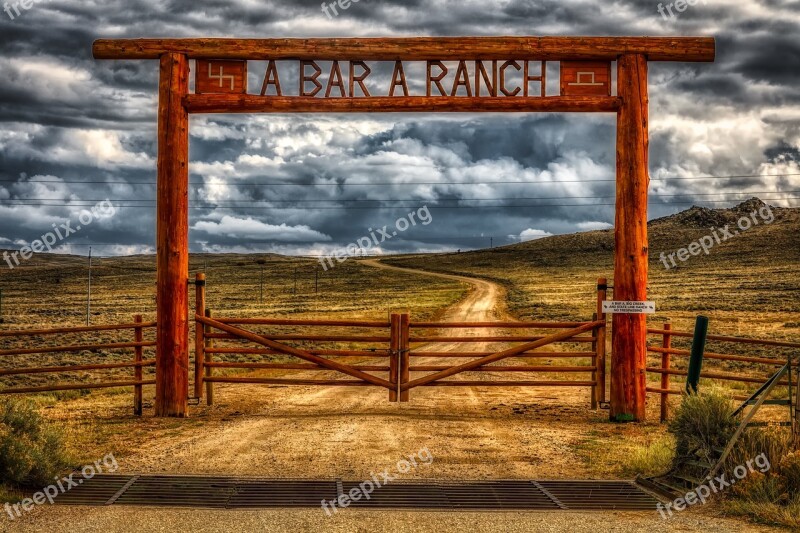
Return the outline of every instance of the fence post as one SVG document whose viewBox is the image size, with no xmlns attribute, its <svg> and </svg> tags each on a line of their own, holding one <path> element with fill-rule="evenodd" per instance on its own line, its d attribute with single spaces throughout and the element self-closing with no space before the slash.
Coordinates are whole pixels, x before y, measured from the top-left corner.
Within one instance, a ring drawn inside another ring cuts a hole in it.
<svg viewBox="0 0 800 533">
<path fill-rule="evenodd" d="M 134 379 L 137 383 L 134 387 L 134 416 L 141 416 L 143 409 L 143 391 L 141 383 L 143 380 L 143 367 L 141 366 L 143 359 L 143 347 L 139 345 L 134 348 L 134 361 L 137 365 L 133 368 L 135 374 Z M 143 343 L 143 330 L 141 326 L 137 326 L 134 330 L 134 341 L 137 343 Z M 142 315 L 134 315 L 134 323 L 141 324 L 143 320 Z"/>
<path fill-rule="evenodd" d="M 671 369 L 671 354 L 667 351 L 671 349 L 672 337 L 670 332 L 672 327 L 671 323 L 665 323 L 662 328 L 666 331 L 663 335 L 662 346 L 665 350 L 662 354 L 661 361 L 661 369 L 667 371 Z M 662 423 L 667 421 L 669 414 L 669 393 L 661 392 L 661 410 L 660 419 Z M 665 391 L 670 389 L 670 385 L 671 377 L 669 373 L 661 373 L 661 390 Z"/>
<path fill-rule="evenodd" d="M 400 353 L 399 349 L 400 343 L 400 315 L 392 313 L 390 317 L 390 345 L 389 349 L 390 363 L 389 381 L 393 385 L 393 389 L 389 391 L 389 402 L 398 402 L 399 398 L 399 383 Z"/>
<path fill-rule="evenodd" d="M 687 394 L 697 393 L 701 374 L 704 355 L 709 323 L 709 318 L 701 315 L 697 317 L 691 351 L 690 363 L 687 377 L 686 390 Z"/>
<path fill-rule="evenodd" d="M 194 397 L 200 399 L 203 397 L 203 376 L 205 357 L 205 337 L 204 333 L 205 329 L 203 324 L 195 320 L 195 365 L 194 388 Z M 206 277 L 205 273 L 197 273 L 195 282 L 196 290 L 196 303 L 195 310 L 196 314 L 203 314 L 206 307 L 206 294 L 205 289 L 206 281 Z"/>
<path fill-rule="evenodd" d="M 401 384 L 407 384 L 410 380 L 410 326 L 410 313 L 404 313 L 400 315 L 400 327 L 399 366 L 399 378 Z M 408 402 L 410 397 L 410 390 L 405 390 L 400 393 L 400 402 Z"/>
<path fill-rule="evenodd" d="M 214 395 L 213 382 L 207 380 L 205 381 L 206 389 L 207 406 L 212 406 L 214 401 Z M 213 339 L 208 339 L 206 335 L 211 332 L 211 326 L 204 325 L 205 348 L 211 348 L 215 345 Z M 205 363 L 211 363 L 213 360 L 213 355 L 206 350 L 204 350 L 204 359 Z M 205 366 L 205 378 L 211 378 L 213 374 L 213 368 L 209 366 Z M 212 313 L 211 309 L 205 309 L 205 316 L 208 318 L 212 318 Z"/>
<path fill-rule="evenodd" d="M 794 399 L 794 421 L 793 421 L 795 429 L 795 448 L 800 450 L 800 361 L 799 359 L 796 374 L 796 379 L 798 382 L 797 388 L 797 392 Z"/>
<path fill-rule="evenodd" d="M 591 409 L 595 411 L 598 407 L 599 389 L 598 373 L 599 368 L 598 345 L 598 339 L 599 327 L 595 327 L 592 331 L 592 336 L 596 338 L 592 345 L 592 368 L 591 377 L 594 384 L 591 390 Z M 594 312 L 592 319 L 595 323 L 598 319 L 598 314 Z"/>
<path fill-rule="evenodd" d="M 794 396 L 794 384 L 792 379 L 794 367 L 792 354 L 787 355 L 788 377 L 788 393 L 791 429 L 793 438 L 793 444 L 795 449 L 800 449 L 800 421 L 797 403 L 800 399 Z M 796 379 L 798 380 L 798 392 L 800 392 L 800 373 L 795 372 Z"/>
<path fill-rule="evenodd" d="M 596 364 L 597 370 L 596 383 L 596 397 L 598 402 L 602 404 L 607 403 L 606 390 L 606 350 L 607 328 L 607 316 L 603 311 L 603 303 L 607 298 L 607 293 L 608 287 L 607 282 L 607 278 L 598 278 L 597 305 L 597 320 L 604 322 L 595 332 L 596 339 Z"/>
</svg>

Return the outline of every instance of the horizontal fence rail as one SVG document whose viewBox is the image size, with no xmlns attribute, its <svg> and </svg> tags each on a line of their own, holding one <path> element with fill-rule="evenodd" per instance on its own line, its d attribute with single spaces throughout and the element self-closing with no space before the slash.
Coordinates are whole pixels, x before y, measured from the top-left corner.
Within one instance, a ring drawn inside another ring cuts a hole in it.
<svg viewBox="0 0 800 533">
<path fill-rule="evenodd" d="M 780 353 L 779 356 L 766 357 L 727 353 L 717 348 L 704 353 L 705 364 L 700 376 L 702 379 L 710 380 L 741 389 L 743 394 L 732 394 L 733 400 L 747 400 L 752 392 L 767 381 L 778 369 L 790 363 L 796 370 L 800 357 L 800 343 L 720 335 L 707 335 L 707 343 L 717 345 L 727 345 L 731 351 L 747 351 L 766 348 Z M 660 386 L 648 386 L 647 393 L 660 395 L 661 422 L 668 420 L 670 412 L 669 406 L 670 396 L 677 396 L 685 394 L 685 389 L 672 388 L 671 376 L 688 376 L 688 362 L 691 351 L 687 348 L 673 348 L 674 339 L 691 339 L 694 333 L 674 330 L 669 322 L 661 328 L 649 328 L 648 333 L 651 339 L 659 342 L 648 342 L 648 359 L 647 372 L 660 378 Z M 793 383 L 787 380 L 777 384 L 788 388 L 791 396 Z"/>
<path fill-rule="evenodd" d="M 76 373 L 125 369 L 133 369 L 133 376 L 129 379 L 123 379 L 107 377 L 102 381 L 80 382 L 60 382 L 34 386 L 20 386 L 0 388 L 0 395 L 6 395 L 79 390 L 85 390 L 134 387 L 134 412 L 137 416 L 142 414 L 143 404 L 143 386 L 155 385 L 155 379 L 145 379 L 143 369 L 156 366 L 155 358 L 144 359 L 145 349 L 153 349 L 156 345 L 155 341 L 145 340 L 145 330 L 155 330 L 156 322 L 143 322 L 141 315 L 135 315 L 133 323 L 123 324 L 62 328 L 0 331 L 0 341 L 7 344 L 24 343 L 25 348 L 12 348 L 0 350 L 0 378 L 12 376 L 18 379 L 23 376 Z M 50 355 L 57 358 L 59 354 L 78 354 L 91 351 L 93 359 L 98 352 L 103 352 L 102 357 L 106 357 L 107 353 L 132 352 L 132 357 L 130 361 L 77 364 L 55 364 L 44 366 L 19 366 L 14 363 L 22 356 Z M 131 340 L 124 342 L 85 342 L 52 346 L 30 346 L 38 342 L 36 338 L 62 335 L 81 335 L 124 331 L 131 330 Z"/>
<path fill-rule="evenodd" d="M 606 317 L 601 314 L 588 321 L 470 322 L 412 321 L 408 313 L 393 313 L 388 321 L 217 317 L 205 307 L 205 277 L 199 274 L 196 294 L 195 393 L 198 399 L 205 394 L 209 405 L 213 403 L 215 383 L 242 384 L 381 387 L 388 389 L 390 402 L 408 402 L 411 389 L 418 387 L 582 387 L 590 389 L 592 406 L 605 401 L 605 361 Z M 602 309 L 601 299 L 605 299 L 605 280 L 600 279 L 597 308 Z M 470 337 L 465 330 L 477 330 L 486 333 Z M 453 344 L 464 346 L 454 350 Z"/>
</svg>

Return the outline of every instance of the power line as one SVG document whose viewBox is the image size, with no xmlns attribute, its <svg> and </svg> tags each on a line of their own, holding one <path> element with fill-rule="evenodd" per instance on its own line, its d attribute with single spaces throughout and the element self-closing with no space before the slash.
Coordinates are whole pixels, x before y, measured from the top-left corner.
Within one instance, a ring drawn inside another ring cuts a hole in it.
<svg viewBox="0 0 800 533">
<path fill-rule="evenodd" d="M 411 199 L 377 199 L 361 198 L 359 199 L 318 199 L 296 200 L 228 200 L 216 202 L 208 205 L 223 207 L 241 207 L 254 204 L 290 204 L 301 208 L 305 204 L 330 202 L 340 204 L 344 203 L 385 202 L 400 202 L 415 201 Z M 133 202 L 145 202 L 149 204 L 155 203 L 156 199 L 143 199 L 129 198 L 98 200 L 81 199 L 73 203 L 61 203 L 65 201 L 58 199 L 36 198 L 22 198 L 18 199 L 6 199 L 0 200 L 0 205 L 32 205 L 6 202 L 60 202 L 49 204 L 40 204 L 44 206 L 65 206 L 84 207 L 88 205 L 92 206 L 99 202 L 108 201 L 112 203 Z M 587 196 L 516 197 L 479 198 L 442 198 L 431 200 L 419 199 L 420 202 L 460 202 L 464 201 L 475 202 L 491 201 L 544 200 L 566 200 L 615 198 L 615 195 L 589 195 Z M 772 194 L 800 194 L 800 189 L 790 191 L 755 191 L 700 193 L 678 193 L 670 194 L 650 193 L 649 198 L 664 198 L 690 196 L 742 195 L 746 196 Z"/>
<path fill-rule="evenodd" d="M 562 207 L 592 207 L 615 206 L 615 203 L 596 203 L 555 204 L 533 204 L 525 205 L 509 204 L 487 205 L 454 205 L 450 206 L 432 205 L 426 206 L 430 210 L 488 209 L 520 209 Z M 245 206 L 236 206 L 232 205 L 224 206 L 215 205 L 203 206 L 194 205 L 189 207 L 190 210 L 203 210 L 207 211 L 222 210 L 261 210 L 278 211 L 307 210 L 311 207 L 301 205 L 280 207 L 260 206 L 249 205 Z M 361 206 L 314 206 L 313 210 L 319 211 L 394 210 L 419 209 L 421 204 L 413 205 Z M 649 203 L 650 207 L 657 206 L 695 205 L 699 203 L 711 203 L 715 204 L 741 201 L 741 199 L 729 199 L 725 200 L 701 200 L 685 202 Z M 51 204 L 21 203 L 8 205 L 5 207 L 24 206 L 47 207 L 77 207 L 73 204 Z M 124 204 L 114 206 L 121 208 L 156 209 L 155 204 Z M 779 198 L 760 198 L 764 202 L 778 201 L 789 201 L 800 200 L 800 197 L 783 197 Z"/>
<path fill-rule="evenodd" d="M 491 209 L 503 210 L 508 209 L 523 209 L 561 207 L 606 207 L 615 206 L 615 203 L 585 203 L 581 204 L 542 204 L 520 205 L 496 205 L 488 206 L 484 205 L 470 206 L 428 206 L 428 210 L 432 210 Z M 277 207 L 267 208 L 263 206 L 190 206 L 189 210 L 202 210 L 209 211 L 230 209 L 243 210 L 258 210 L 285 211 L 309 208 L 297 207 Z M 387 211 L 391 210 L 420 209 L 419 203 L 415 205 L 401 206 L 368 207 L 364 206 L 336 207 L 314 207 L 318 211 L 350 211 L 382 209 Z M 672 202 L 668 204 L 661 203 L 657 204 L 649 204 L 650 207 L 657 206 L 694 205 L 698 202 Z M 125 207 L 143 209 L 155 209 L 155 205 L 119 205 L 116 207 Z M 800 197 L 792 197 L 788 198 L 761 198 L 765 201 L 788 200 L 800 200 Z M 703 200 L 702 203 L 729 203 L 736 200 Z M 44 206 L 37 204 L 27 204 L 42 207 L 56 207 L 52 205 Z M 796 208 L 800 206 L 789 206 L 789 208 Z"/>
<path fill-rule="evenodd" d="M 207 185 L 216 186 L 247 187 L 254 186 L 295 186 L 299 187 L 318 186 L 346 187 L 353 186 L 390 186 L 441 185 L 485 185 L 506 184 L 529 185 L 554 185 L 562 183 L 602 183 L 615 182 L 617 179 L 573 180 L 560 180 L 546 182 L 530 181 L 489 181 L 467 182 L 445 181 L 407 182 L 322 183 L 253 182 L 249 183 L 236 183 L 207 181 L 201 182 L 193 181 L 188 184 L 194 186 L 203 186 Z M 22 181 L 14 179 L 0 179 L 0 183 L 17 183 L 21 184 L 40 183 L 63 184 L 95 184 L 118 185 L 157 185 L 156 181 L 114 181 L 52 180 Z M 651 181 L 673 181 L 719 179 L 737 179 L 766 177 L 771 178 L 800 176 L 800 173 L 788 173 L 786 174 L 760 174 L 738 175 L 702 176 L 692 176 L 665 178 L 651 178 Z"/>
</svg>

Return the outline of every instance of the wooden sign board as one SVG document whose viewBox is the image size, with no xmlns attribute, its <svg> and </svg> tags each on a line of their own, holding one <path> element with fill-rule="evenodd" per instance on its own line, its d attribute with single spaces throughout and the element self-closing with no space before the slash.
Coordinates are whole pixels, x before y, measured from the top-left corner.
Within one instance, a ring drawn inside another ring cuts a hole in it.
<svg viewBox="0 0 800 533">
<path fill-rule="evenodd" d="M 610 314 L 656 314 L 656 306 L 655 302 L 650 302 L 644 301 L 640 302 L 636 301 L 603 301 L 603 313 Z"/>
<path fill-rule="evenodd" d="M 195 89 L 195 94 L 245 94 L 247 90 L 247 61 L 215 60 L 201 60 L 196 60 Z"/>
<path fill-rule="evenodd" d="M 611 96 L 611 62 L 581 61 L 561 61 L 560 66 L 560 95 L 565 96 Z"/>
</svg>

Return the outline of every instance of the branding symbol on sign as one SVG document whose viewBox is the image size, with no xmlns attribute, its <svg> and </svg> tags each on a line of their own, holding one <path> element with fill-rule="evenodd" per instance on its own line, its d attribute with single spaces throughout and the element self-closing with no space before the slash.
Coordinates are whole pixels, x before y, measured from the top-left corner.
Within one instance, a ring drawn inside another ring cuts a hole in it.
<svg viewBox="0 0 800 533">
<path fill-rule="evenodd" d="M 212 70 L 212 64 L 213 63 L 209 62 L 208 67 L 208 78 L 211 80 L 219 80 L 219 87 L 223 89 L 223 82 L 227 80 L 230 82 L 230 90 L 233 91 L 235 87 L 235 79 L 236 79 L 234 75 L 224 75 L 224 66 L 219 64 L 219 74 L 215 75 Z"/>
<path fill-rule="evenodd" d="M 595 77 L 596 73 L 592 71 L 588 72 L 576 72 L 577 81 L 575 82 L 568 83 L 569 86 L 603 86 L 606 84 L 602 83 L 595 82 Z M 584 81 L 587 76 L 590 81 Z"/>
</svg>

